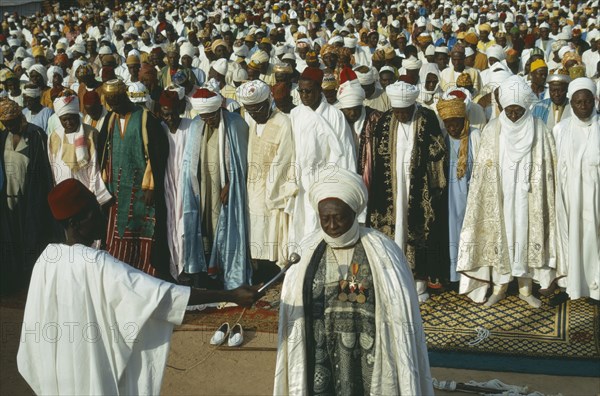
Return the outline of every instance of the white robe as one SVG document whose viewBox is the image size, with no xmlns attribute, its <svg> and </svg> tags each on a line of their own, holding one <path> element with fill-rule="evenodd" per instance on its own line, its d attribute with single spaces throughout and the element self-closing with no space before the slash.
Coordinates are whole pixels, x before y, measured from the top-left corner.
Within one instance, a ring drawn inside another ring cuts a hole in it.
<svg viewBox="0 0 600 396">
<path fill-rule="evenodd" d="M 50 165 L 51 166 L 55 184 L 57 184 L 67 179 L 73 178 L 78 180 L 84 184 L 96 197 L 101 206 L 107 203 L 112 197 L 103 181 L 97 157 L 97 145 L 95 150 L 90 150 L 88 163 L 85 167 L 74 171 L 62 160 L 64 141 L 73 146 L 76 133 L 65 134 L 64 129 L 60 123 L 48 127 L 48 143 L 47 147 Z M 90 126 L 82 123 L 79 128 L 94 129 Z M 57 148 L 49 142 L 57 142 Z M 92 133 L 98 135 L 95 129 Z M 56 149 L 56 153 L 53 153 L 53 149 Z"/>
<path fill-rule="evenodd" d="M 292 215 L 292 220 L 290 230 L 290 243 L 297 243 L 307 235 L 319 228 L 319 219 L 308 198 L 308 191 L 313 182 L 319 178 L 329 178 L 335 183 L 335 169 L 339 167 L 356 172 L 356 149 L 352 132 L 344 117 L 343 113 L 328 103 L 323 95 L 321 101 L 316 111 L 302 104 L 292 109 L 290 115 L 296 153 L 295 171 L 298 187 L 298 194 L 286 211 Z M 292 252 L 294 247 L 290 247 Z"/>
<path fill-rule="evenodd" d="M 410 186 L 410 172 L 411 160 L 416 132 L 414 126 L 414 112 L 411 120 L 407 123 L 398 122 L 398 128 L 396 134 L 397 143 L 396 152 L 396 168 L 397 184 L 395 224 L 395 241 L 403 251 L 406 249 L 407 236 L 408 232 L 408 206 Z"/>
<path fill-rule="evenodd" d="M 183 199 L 180 179 L 186 142 L 190 131 L 192 120 L 183 117 L 178 127 L 176 133 L 171 133 L 166 126 L 164 126 L 167 137 L 169 141 L 169 153 L 165 175 L 165 198 L 167 206 L 167 232 L 168 244 L 171 255 L 170 271 L 172 276 L 176 279 L 183 270 L 183 263 L 181 259 L 181 254 L 183 247 Z"/>
<path fill-rule="evenodd" d="M 294 143 L 289 116 L 276 110 L 265 124 L 259 125 L 247 112 L 245 118 L 249 126 L 247 191 L 248 197 L 249 241 L 252 258 L 277 262 L 281 263 L 287 255 L 286 249 L 288 240 L 289 226 L 289 216 L 283 211 L 294 198 L 297 188 L 293 178 Z"/>
<path fill-rule="evenodd" d="M 394 242 L 377 231 L 361 226 L 360 235 L 372 272 L 376 304 L 375 312 L 376 330 L 375 350 L 373 376 L 371 382 L 371 395 L 433 395 L 432 383 L 425 339 L 416 291 L 411 271 L 403 253 Z M 287 272 L 281 295 L 278 338 L 279 338 L 274 385 L 274 395 L 305 395 L 309 393 L 306 383 L 306 370 L 305 321 L 303 301 L 303 286 L 305 273 L 315 248 L 322 239 L 322 234 L 320 230 L 308 236 L 303 242 L 298 252 L 303 259 Z"/>
<path fill-rule="evenodd" d="M 559 275 L 566 274 L 566 291 L 572 299 L 588 296 L 596 300 L 600 300 L 600 239 L 599 235 L 600 225 L 600 120 L 597 114 L 587 123 L 582 122 L 574 115 L 558 123 L 553 130 L 555 136 L 557 152 L 557 172 L 556 213 L 558 238 L 559 268 Z M 561 283 L 564 287 L 564 278 Z"/>
<path fill-rule="evenodd" d="M 156 395 L 160 393 L 163 375 L 167 360 L 173 327 L 182 323 L 191 288 L 174 285 L 149 276 L 118 260 L 106 252 L 79 245 L 50 244 L 41 255 L 34 267 L 24 315 L 22 337 L 17 357 L 18 370 L 36 394 L 53 395 Z"/>
</svg>

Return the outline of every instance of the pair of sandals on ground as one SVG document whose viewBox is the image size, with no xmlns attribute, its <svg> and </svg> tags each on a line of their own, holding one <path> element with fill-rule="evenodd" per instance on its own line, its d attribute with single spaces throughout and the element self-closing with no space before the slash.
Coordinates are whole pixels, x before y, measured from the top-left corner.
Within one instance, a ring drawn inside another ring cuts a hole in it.
<svg viewBox="0 0 600 396">
<path fill-rule="evenodd" d="M 211 339 L 209 344 L 216 346 L 221 346 L 227 339 L 227 345 L 230 347 L 238 347 L 242 345 L 244 340 L 243 337 L 243 329 L 240 323 L 236 323 L 231 329 L 228 322 L 224 322 L 214 334 Z"/>
</svg>

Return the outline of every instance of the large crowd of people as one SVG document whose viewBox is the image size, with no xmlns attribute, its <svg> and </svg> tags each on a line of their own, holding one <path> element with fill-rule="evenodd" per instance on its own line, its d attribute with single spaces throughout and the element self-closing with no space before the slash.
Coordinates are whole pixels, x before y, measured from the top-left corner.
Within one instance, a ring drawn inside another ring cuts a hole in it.
<svg viewBox="0 0 600 396">
<path fill-rule="evenodd" d="M 398 312 L 416 326 L 412 334 L 423 334 L 418 311 L 411 310 L 411 300 L 426 302 L 432 293 L 451 289 L 489 306 L 505 298 L 513 280 L 524 305 L 541 308 L 540 293 L 554 306 L 581 297 L 596 305 L 600 299 L 600 28 L 598 1 L 323 1 L 158 1 L 59 9 L 33 15 L 3 14 L 0 38 L 0 243 L 0 289 L 4 295 L 27 286 L 36 261 L 49 244 L 65 242 L 64 223 L 54 217 L 47 196 L 60 183 L 74 178 L 94 194 L 105 217 L 105 231 L 91 241 L 83 231 L 78 240 L 105 250 L 115 259 L 162 280 L 196 288 L 231 290 L 271 278 L 295 251 L 303 258 L 284 285 L 281 321 L 305 327 L 303 336 L 281 344 L 275 390 L 310 388 L 316 393 L 428 392 L 418 378 L 396 387 L 380 378 L 362 382 L 360 374 L 390 371 L 375 360 L 388 341 L 374 330 L 389 313 L 380 311 L 376 303 L 407 302 Z M 418 350 L 424 341 L 416 340 L 412 350 L 394 352 L 427 367 Z M 354 345 L 330 332 L 332 322 L 361 339 Z M 314 354 L 293 365 L 296 343 Z M 389 334 L 406 337 L 409 332 L 390 322 Z M 347 368 L 340 372 L 326 369 L 338 363 Z M 325 358 L 328 348 L 340 352 Z"/>
</svg>

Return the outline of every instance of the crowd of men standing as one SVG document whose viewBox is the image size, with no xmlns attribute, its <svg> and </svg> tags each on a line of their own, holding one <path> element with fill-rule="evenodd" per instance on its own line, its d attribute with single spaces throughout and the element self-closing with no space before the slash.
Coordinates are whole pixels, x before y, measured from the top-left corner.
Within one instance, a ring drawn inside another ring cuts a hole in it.
<svg viewBox="0 0 600 396">
<path fill-rule="evenodd" d="M 54 185 L 75 177 L 94 193 L 107 217 L 106 238 L 95 242 L 116 258 L 156 277 L 198 287 L 230 289 L 270 277 L 308 234 L 320 229 L 320 216 L 308 194 L 315 182 L 345 183 L 336 176 L 340 168 L 360 174 L 370 196 L 358 221 L 387 235 L 402 249 L 412 270 L 419 300 L 426 301 L 432 289 L 453 288 L 491 306 L 506 296 L 509 283 L 516 278 L 520 298 L 533 307 L 541 307 L 534 284 L 556 304 L 581 296 L 600 301 L 600 122 L 599 117 L 600 27 L 597 2 L 400 2 L 232 1 L 128 2 L 111 9 L 56 10 L 44 15 L 3 15 L 0 39 L 0 166 L 1 290 L 8 294 L 26 285 L 36 259 L 49 243 L 63 240 L 63 232 L 50 213 L 46 196 Z"/>
</svg>

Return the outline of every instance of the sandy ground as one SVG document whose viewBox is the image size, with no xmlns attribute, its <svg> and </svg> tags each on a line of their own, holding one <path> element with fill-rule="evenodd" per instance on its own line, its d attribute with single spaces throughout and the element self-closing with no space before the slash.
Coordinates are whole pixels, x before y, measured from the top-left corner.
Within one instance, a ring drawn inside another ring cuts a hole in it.
<svg viewBox="0 0 600 396">
<path fill-rule="evenodd" d="M 162 395 L 271 395 L 277 342 L 277 334 L 245 332 L 245 343 L 242 348 L 234 349 L 225 347 L 218 350 L 208 344 L 212 333 L 204 331 L 187 331 L 183 328 L 175 332 L 172 339 L 171 351 L 163 383 Z M 545 394 L 580 395 L 600 395 L 600 375 L 596 378 L 563 377 L 512 373 L 432 368 L 432 375 L 439 380 L 453 380 L 465 383 L 470 380 L 485 381 L 495 378 L 509 384 L 528 386 L 531 391 L 538 391 Z M 21 309 L 0 308 L 0 395 L 29 395 L 33 393 L 18 373 L 16 363 L 16 355 L 19 343 L 20 323 L 23 313 Z M 438 395 L 459 395 L 460 393 L 451 393 L 437 392 Z"/>
</svg>

